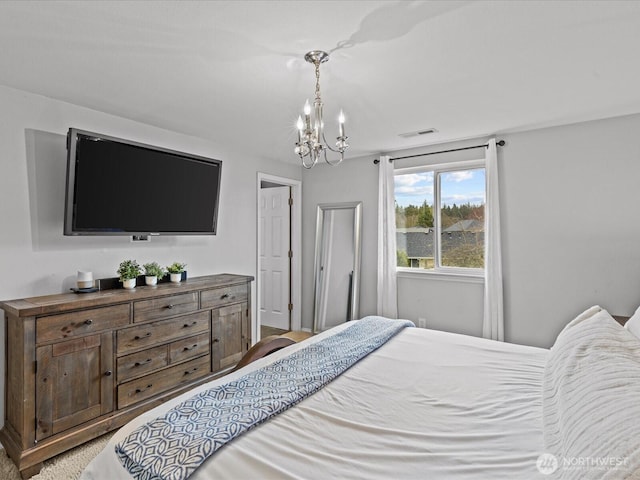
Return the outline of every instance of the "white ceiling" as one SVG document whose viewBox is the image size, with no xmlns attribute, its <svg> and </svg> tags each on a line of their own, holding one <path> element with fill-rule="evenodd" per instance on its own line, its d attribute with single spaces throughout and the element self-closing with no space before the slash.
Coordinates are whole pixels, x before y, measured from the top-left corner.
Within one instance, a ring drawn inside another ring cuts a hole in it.
<svg viewBox="0 0 640 480">
<path fill-rule="evenodd" d="M 25 2 L 4 1 L 0 3 L 0 84 L 20 89 L 234 147 L 241 154 L 296 162 L 292 150 L 295 139 L 295 121 L 306 98 L 313 99 L 314 68 L 302 59 L 307 50 L 320 49 L 332 52 L 330 61 L 321 66 L 321 84 L 329 139 L 337 127 L 332 122 L 341 106 L 346 113 L 351 157 L 426 144 L 640 112 L 640 1 L 265 1 L 153 2 L 149 1 Z M 429 136 L 405 139 L 398 134 L 434 127 L 439 131 Z"/>
</svg>

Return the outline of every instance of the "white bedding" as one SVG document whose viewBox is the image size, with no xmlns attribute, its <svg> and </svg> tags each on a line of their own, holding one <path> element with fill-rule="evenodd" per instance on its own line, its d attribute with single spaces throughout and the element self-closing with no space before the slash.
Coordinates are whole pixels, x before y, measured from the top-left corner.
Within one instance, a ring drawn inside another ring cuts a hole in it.
<svg viewBox="0 0 640 480">
<path fill-rule="evenodd" d="M 407 328 L 324 388 L 299 404 L 242 436 L 220 450 L 189 478 L 194 480 L 215 479 L 323 479 L 327 478 L 381 480 L 394 478 L 431 479 L 526 479 L 545 478 L 537 470 L 536 461 L 543 450 L 541 422 L 541 386 L 547 350 L 416 328 Z M 172 407 L 192 394 L 188 393 L 142 415 L 117 432 L 104 450 L 93 460 L 81 477 L 85 480 L 110 480 L 131 478 L 121 465 L 114 452 L 114 445 L 138 426 Z M 286 348 L 215 382 L 225 382 L 293 351 Z M 349 325 L 345 324 L 307 340 L 312 342 Z M 289 348 L 303 348 L 304 342 Z"/>
<path fill-rule="evenodd" d="M 558 463 L 558 470 L 552 478 L 580 480 L 611 479 L 640 479 L 640 343 L 636 337 L 617 323 L 605 310 L 595 306 L 580 315 L 563 329 L 550 351 L 543 381 L 543 425 L 545 449 L 549 455 L 554 455 Z"/>
</svg>

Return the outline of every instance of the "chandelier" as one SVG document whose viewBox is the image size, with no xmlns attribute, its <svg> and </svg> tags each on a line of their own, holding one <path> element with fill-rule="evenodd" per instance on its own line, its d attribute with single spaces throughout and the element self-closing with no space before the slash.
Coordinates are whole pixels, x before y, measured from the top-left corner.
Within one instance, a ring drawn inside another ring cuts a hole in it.
<svg viewBox="0 0 640 480">
<path fill-rule="evenodd" d="M 329 165 L 335 166 L 344 160 L 344 151 L 348 148 L 347 137 L 344 129 L 345 117 L 341 109 L 338 120 L 339 124 L 339 134 L 336 140 L 335 149 L 328 144 L 325 137 L 323 115 L 323 104 L 320 92 L 320 64 L 329 60 L 329 54 L 323 51 L 315 50 L 307 53 L 304 58 L 308 62 L 314 64 L 316 81 L 313 119 L 311 115 L 311 106 L 308 99 L 303 108 L 304 117 L 299 115 L 297 122 L 298 138 L 294 151 L 300 158 L 304 168 L 311 169 L 322 156 Z M 327 156 L 327 150 L 339 154 L 339 158 L 330 161 Z"/>
</svg>

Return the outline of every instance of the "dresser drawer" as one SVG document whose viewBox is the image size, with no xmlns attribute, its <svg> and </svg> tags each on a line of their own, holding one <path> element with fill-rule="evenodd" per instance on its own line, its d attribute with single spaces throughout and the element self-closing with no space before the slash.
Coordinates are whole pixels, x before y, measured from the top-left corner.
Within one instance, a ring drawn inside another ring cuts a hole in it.
<svg viewBox="0 0 640 480">
<path fill-rule="evenodd" d="M 248 289 L 246 284 L 242 284 L 233 286 L 202 291 L 201 294 L 201 307 L 204 308 L 217 307 L 247 301 L 248 297 Z"/>
<path fill-rule="evenodd" d="M 42 317 L 37 318 L 36 323 L 36 342 L 39 344 L 47 342 L 73 338 L 105 330 L 117 328 L 129 324 L 130 318 L 130 309 L 129 304 L 116 305 Z"/>
<path fill-rule="evenodd" d="M 131 381 L 118 386 L 118 408 L 122 408 L 151 397 L 157 394 L 180 387 L 180 386 L 194 381 L 207 375 L 211 371 L 210 356 L 206 356 L 195 359 Z"/>
<path fill-rule="evenodd" d="M 120 354 L 138 351 L 144 348 L 178 339 L 195 334 L 209 331 L 210 321 L 210 312 L 208 311 L 136 326 L 130 328 L 122 329 L 117 332 L 117 353 Z"/>
<path fill-rule="evenodd" d="M 198 292 L 169 296 L 134 302 L 134 322 L 141 322 L 163 318 L 191 312 L 198 310 Z"/>
<path fill-rule="evenodd" d="M 210 339 L 209 331 L 205 333 L 174 342 L 169 345 L 169 363 L 174 364 L 188 359 L 193 358 L 209 353 Z"/>
<path fill-rule="evenodd" d="M 168 366 L 168 350 L 166 345 L 162 345 L 121 357 L 117 359 L 117 379 L 118 383 L 122 383 L 126 381 L 164 367 Z"/>
</svg>

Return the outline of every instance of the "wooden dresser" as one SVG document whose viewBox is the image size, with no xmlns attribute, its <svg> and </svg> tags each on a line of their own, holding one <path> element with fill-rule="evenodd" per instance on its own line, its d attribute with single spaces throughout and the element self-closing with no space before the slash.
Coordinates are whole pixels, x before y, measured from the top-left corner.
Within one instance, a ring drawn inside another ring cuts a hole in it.
<svg viewBox="0 0 640 480">
<path fill-rule="evenodd" d="M 234 367 L 251 346 L 251 283 L 254 277 L 226 274 L 190 278 L 180 284 L 166 283 L 153 287 L 140 286 L 132 290 L 115 289 L 85 294 L 61 294 L 0 302 L 6 318 L 6 391 L 5 424 L 0 433 L 0 440 L 25 479 L 38 473 L 44 460 L 121 426 L 139 414 L 197 385 L 222 375 Z"/>
</svg>

